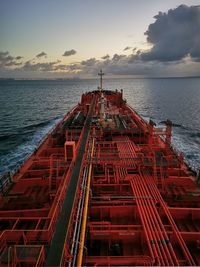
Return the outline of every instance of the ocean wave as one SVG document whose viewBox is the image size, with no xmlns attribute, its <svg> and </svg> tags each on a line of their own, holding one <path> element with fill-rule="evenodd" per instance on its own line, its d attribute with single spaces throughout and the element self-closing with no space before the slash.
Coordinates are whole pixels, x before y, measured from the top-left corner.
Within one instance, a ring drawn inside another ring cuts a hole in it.
<svg viewBox="0 0 200 267">
<path fill-rule="evenodd" d="M 28 136 L 25 141 L 20 140 L 19 145 L 13 150 L 8 151 L 4 154 L 0 156 L 1 165 L 0 170 L 0 174 L 10 171 L 12 171 L 21 165 L 24 160 L 30 155 L 34 152 L 38 145 L 41 141 L 48 133 L 60 119 L 56 118 L 52 119 L 54 120 L 51 120 L 47 123 L 40 123 L 36 124 L 38 125 L 40 124 L 40 128 L 31 135 Z"/>
<path fill-rule="evenodd" d="M 46 126 L 50 123 L 52 122 L 52 119 L 48 120 L 40 122 L 33 124 L 28 125 L 21 128 L 22 131 L 23 129 L 23 132 L 27 130 L 31 130 L 39 128 Z M 55 118 L 53 120 L 55 120 L 59 118 L 57 117 Z"/>
<path fill-rule="evenodd" d="M 194 133 L 189 133 L 190 137 L 193 138 L 200 138 L 200 132 L 192 132 Z"/>
<path fill-rule="evenodd" d="M 200 159 L 199 148 L 199 144 L 196 142 L 185 132 L 181 134 L 176 132 L 174 132 L 172 138 L 172 144 L 179 153 L 183 153 L 186 161 L 189 166 L 193 169 L 198 170 L 196 169 L 200 169 Z"/>
<path fill-rule="evenodd" d="M 56 117 L 56 118 L 41 122 L 22 127 L 16 129 L 15 132 L 7 134 L 1 135 L 0 133 L 0 142 L 12 140 L 16 140 L 16 142 L 19 137 L 26 137 L 31 134 L 32 135 L 39 127 L 39 129 L 49 125 L 49 124 L 58 119 L 60 118 L 58 117 Z"/>
<path fill-rule="evenodd" d="M 172 121 L 172 127 L 184 129 L 187 129 L 187 127 L 183 126 L 184 125 L 177 123 L 173 123 Z M 168 121 L 163 120 L 165 121 L 160 121 L 159 124 L 165 124 L 166 126 L 167 122 Z"/>
</svg>

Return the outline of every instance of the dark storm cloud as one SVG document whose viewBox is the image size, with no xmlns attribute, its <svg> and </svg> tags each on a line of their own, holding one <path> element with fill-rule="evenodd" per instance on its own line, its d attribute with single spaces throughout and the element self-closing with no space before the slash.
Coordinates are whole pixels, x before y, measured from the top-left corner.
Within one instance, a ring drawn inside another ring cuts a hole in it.
<svg viewBox="0 0 200 267">
<path fill-rule="evenodd" d="M 77 53 L 76 50 L 72 49 L 71 50 L 65 51 L 63 55 L 64 56 L 68 56 L 75 55 Z"/>
<path fill-rule="evenodd" d="M 47 57 L 47 54 L 44 52 L 42 52 L 38 54 L 37 53 L 36 58 Z"/>
<path fill-rule="evenodd" d="M 145 33 L 147 36 L 147 41 L 153 45 L 153 46 L 149 51 L 140 53 L 139 58 L 143 61 L 159 61 L 163 62 L 172 61 L 178 61 L 188 56 L 195 61 L 200 60 L 200 6 L 191 6 L 181 5 L 175 9 L 171 9 L 166 13 L 159 12 L 159 14 L 154 17 L 156 20 L 155 22 L 149 25 L 148 29 Z"/>
<path fill-rule="evenodd" d="M 101 59 L 106 60 L 110 58 L 110 56 L 108 54 L 102 57 L 101 58 Z"/>
<path fill-rule="evenodd" d="M 123 51 L 126 51 L 132 49 L 130 48 L 133 48 L 128 46 L 124 48 Z"/>
<path fill-rule="evenodd" d="M 18 60 L 22 58 L 20 57 L 21 58 L 11 56 L 9 52 L 8 51 L 4 52 L 0 51 L 0 67 L 3 68 L 15 66 L 21 65 L 23 63 L 18 61 Z"/>
</svg>

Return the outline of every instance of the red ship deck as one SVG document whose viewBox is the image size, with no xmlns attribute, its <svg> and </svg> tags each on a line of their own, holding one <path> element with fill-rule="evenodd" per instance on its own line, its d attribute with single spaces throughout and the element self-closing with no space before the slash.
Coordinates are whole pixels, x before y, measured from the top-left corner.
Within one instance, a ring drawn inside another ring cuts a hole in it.
<svg viewBox="0 0 200 267">
<path fill-rule="evenodd" d="M 200 266 L 200 190 L 195 179 L 194 173 L 184 164 L 183 156 L 178 154 L 171 146 L 171 123 L 168 119 L 165 127 L 161 129 L 156 128 L 153 122 L 146 123 L 123 99 L 122 92 L 102 91 L 93 91 L 83 95 L 80 103 L 66 115 L 34 153 L 23 165 L 13 177 L 4 176 L 1 187 L 0 216 L 1 220 L 0 249 L 0 260 L 1 266 L 179 266 Z"/>
</svg>

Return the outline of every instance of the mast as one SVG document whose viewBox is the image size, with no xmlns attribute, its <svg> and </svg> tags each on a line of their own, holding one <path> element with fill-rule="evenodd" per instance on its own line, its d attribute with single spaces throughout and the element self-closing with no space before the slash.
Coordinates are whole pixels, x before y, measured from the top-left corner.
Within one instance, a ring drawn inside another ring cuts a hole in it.
<svg viewBox="0 0 200 267">
<path fill-rule="evenodd" d="M 103 88 L 102 87 L 102 80 L 104 73 L 102 72 L 102 68 L 98 74 L 100 77 L 100 87 L 99 88 L 100 92 L 101 92 Z"/>
<path fill-rule="evenodd" d="M 103 119 L 105 116 L 105 105 L 104 107 L 105 103 L 105 100 L 103 95 L 102 80 L 104 73 L 103 74 L 102 69 L 99 70 L 101 71 L 97 74 L 100 76 L 100 87 L 98 87 L 100 94 L 100 119 Z"/>
</svg>

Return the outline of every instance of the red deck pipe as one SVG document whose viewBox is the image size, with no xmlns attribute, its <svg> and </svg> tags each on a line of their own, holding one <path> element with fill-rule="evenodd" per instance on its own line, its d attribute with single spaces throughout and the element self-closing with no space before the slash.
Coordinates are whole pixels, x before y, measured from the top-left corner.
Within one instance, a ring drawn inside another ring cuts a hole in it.
<svg viewBox="0 0 200 267">
<path fill-rule="evenodd" d="M 168 208 L 160 194 L 159 190 L 154 186 L 153 189 L 157 197 L 157 198 L 160 202 L 165 212 L 170 223 L 177 238 L 184 254 L 187 260 L 189 265 L 193 266 L 196 265 L 185 243 L 174 221 L 168 209 Z"/>
<path fill-rule="evenodd" d="M 155 231 L 158 230 L 159 238 L 162 240 L 168 240 L 168 238 L 165 230 L 159 215 L 156 208 L 155 209 L 155 204 L 151 198 L 148 200 L 149 204 L 147 207 L 151 212 L 151 216 L 150 217 L 153 221 L 155 229 Z M 161 248 L 163 252 L 167 263 L 171 266 L 175 265 L 175 264 L 172 259 L 166 243 L 163 244 L 165 244 L 165 248 L 163 247 L 161 243 Z M 149 191 L 146 185 L 143 180 L 143 177 L 139 176 L 141 177 L 138 176 L 138 179 L 140 179 L 140 187 L 142 194 L 146 194 L 145 193 L 150 196 L 152 195 Z M 179 265 L 177 260 L 176 264 Z M 168 261 L 169 258 L 169 263 Z M 147 203 L 146 204 L 147 206 Z"/>
<path fill-rule="evenodd" d="M 155 241 L 155 245 L 159 254 L 160 259 L 161 261 L 161 265 L 168 266 L 169 266 L 169 264 L 166 258 L 166 255 L 164 255 L 164 260 L 162 255 L 163 251 L 161 253 L 161 249 L 162 251 L 162 246 L 160 251 L 159 240 L 159 236 L 153 220 L 152 219 L 153 214 L 147 214 L 149 213 L 148 206 L 147 208 L 145 202 L 143 198 L 143 194 L 140 190 L 140 188 L 138 184 L 137 183 L 139 182 L 134 181 L 134 183 L 132 182 L 137 189 L 139 194 L 139 197 L 141 197 L 141 202 L 143 207 L 143 211 L 145 215 L 147 220 L 148 226 L 149 227 L 152 234 L 154 238 L 153 241 Z M 148 196 L 145 192 L 144 196 Z"/>
<path fill-rule="evenodd" d="M 157 243 L 158 242 L 151 244 L 152 241 L 156 239 L 154 233 L 151 228 L 151 226 L 149 223 L 148 216 L 147 218 L 146 213 L 144 210 L 143 204 L 141 201 L 140 197 L 141 197 L 139 193 L 138 192 L 137 188 L 135 186 L 135 182 L 134 184 L 131 180 L 131 185 L 133 189 L 134 195 L 136 197 L 136 201 L 141 220 L 143 221 L 143 226 L 145 231 L 147 231 L 147 232 L 146 236 L 148 241 L 149 247 L 150 250 L 152 247 L 153 251 L 154 259 L 157 259 L 159 264 L 157 265 L 164 265 L 164 263 L 161 256 Z M 149 236 L 151 240 L 151 242 L 150 243 Z"/>
</svg>

